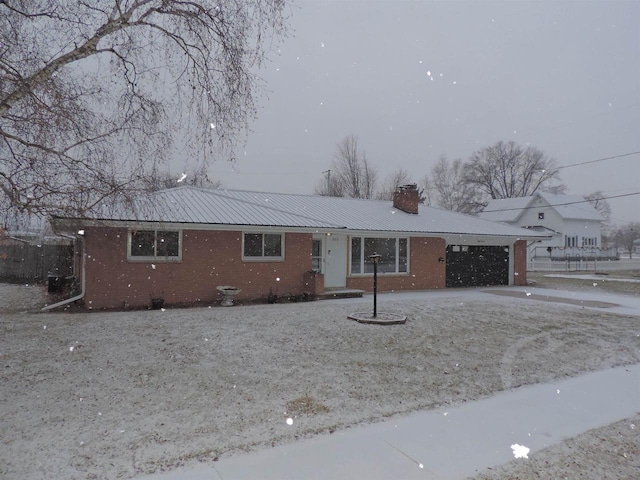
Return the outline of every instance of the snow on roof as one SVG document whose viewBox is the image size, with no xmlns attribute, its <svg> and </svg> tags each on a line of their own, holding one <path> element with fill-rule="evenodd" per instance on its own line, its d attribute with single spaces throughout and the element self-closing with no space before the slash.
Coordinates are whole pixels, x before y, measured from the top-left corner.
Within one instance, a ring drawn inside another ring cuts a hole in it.
<svg viewBox="0 0 640 480">
<path fill-rule="evenodd" d="M 270 193 L 221 189 L 207 189 L 185 186 L 152 193 L 137 200 L 133 210 L 122 210 L 116 214 L 95 216 L 94 220 L 136 222 L 153 222 L 245 226 L 297 227 L 312 229 L 407 233 L 478 235 L 524 238 L 546 238 L 548 235 L 441 209 L 420 205 L 418 214 L 410 214 L 393 207 L 392 201 L 384 201 L 310 195 Z"/>
<path fill-rule="evenodd" d="M 515 222 L 522 213 L 529 205 L 534 197 L 531 196 L 527 197 L 520 197 L 500 199 L 494 199 L 490 200 L 482 212 L 479 213 L 479 217 L 486 220 L 501 222 Z"/>
<path fill-rule="evenodd" d="M 584 197 L 577 195 L 556 195 L 544 192 L 540 192 L 540 197 L 546 201 L 550 205 L 565 219 L 591 220 L 600 221 L 606 220 L 600 214 Z"/>
<path fill-rule="evenodd" d="M 590 203 L 581 196 L 577 195 L 556 195 L 545 192 L 538 192 L 532 196 L 490 200 L 484 210 L 479 214 L 480 218 L 487 220 L 510 223 L 517 221 L 526 209 L 533 208 L 533 204 L 536 199 L 540 199 L 549 206 L 553 208 L 562 218 L 567 219 L 602 221 L 605 220 Z"/>
</svg>

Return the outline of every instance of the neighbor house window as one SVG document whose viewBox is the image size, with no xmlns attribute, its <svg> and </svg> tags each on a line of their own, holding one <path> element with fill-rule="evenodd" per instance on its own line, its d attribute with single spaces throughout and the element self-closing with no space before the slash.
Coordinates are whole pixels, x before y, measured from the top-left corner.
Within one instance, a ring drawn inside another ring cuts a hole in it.
<svg viewBox="0 0 640 480">
<path fill-rule="evenodd" d="M 538 215 L 538 219 L 540 220 L 544 220 L 544 216 L 545 216 L 544 212 L 539 212 Z"/>
<path fill-rule="evenodd" d="M 578 236 L 565 236 L 565 246 L 568 247 L 577 247 L 578 245 Z"/>
<path fill-rule="evenodd" d="M 368 257 L 375 253 L 382 255 L 378 264 L 378 272 L 385 273 L 408 273 L 408 238 L 387 238 L 365 237 L 351 237 L 351 258 L 350 260 L 351 274 L 373 273 L 373 264 Z"/>
<path fill-rule="evenodd" d="M 175 261 L 181 259 L 181 231 L 147 230 L 131 230 L 129 233 L 129 240 L 128 259 L 133 260 Z"/>
<path fill-rule="evenodd" d="M 284 257 L 284 234 L 252 233 L 244 233 L 243 238 L 243 259 L 282 260 Z"/>
</svg>

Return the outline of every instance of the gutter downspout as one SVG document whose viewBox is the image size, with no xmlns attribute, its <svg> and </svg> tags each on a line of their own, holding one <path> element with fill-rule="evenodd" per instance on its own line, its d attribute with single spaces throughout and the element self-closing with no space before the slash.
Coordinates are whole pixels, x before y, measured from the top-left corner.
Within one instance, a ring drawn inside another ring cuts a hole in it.
<svg viewBox="0 0 640 480">
<path fill-rule="evenodd" d="M 42 308 L 41 307 L 41 311 L 48 311 L 59 307 L 76 301 L 82 299 L 85 295 L 86 272 L 85 261 L 85 254 L 84 237 L 81 237 L 82 264 L 81 268 L 82 272 L 81 289 L 81 293 L 73 297 L 63 300 L 54 304 L 48 305 Z"/>
</svg>

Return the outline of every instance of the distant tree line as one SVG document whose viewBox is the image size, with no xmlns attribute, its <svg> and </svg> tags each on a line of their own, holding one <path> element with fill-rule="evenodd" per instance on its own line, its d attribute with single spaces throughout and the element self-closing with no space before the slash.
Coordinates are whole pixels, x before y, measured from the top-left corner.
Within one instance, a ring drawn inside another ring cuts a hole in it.
<svg viewBox="0 0 640 480">
<path fill-rule="evenodd" d="M 418 185 L 422 203 L 457 212 L 474 215 L 482 211 L 490 199 L 498 199 L 530 196 L 541 190 L 558 195 L 564 194 L 568 188 L 561 181 L 557 161 L 533 146 L 521 146 L 513 142 L 499 142 L 474 152 L 467 161 L 459 159 L 450 160 L 443 154 L 428 173 L 417 180 L 404 168 L 400 166 L 381 181 L 377 170 L 368 159 L 365 151 L 361 148 L 355 135 L 349 135 L 337 144 L 334 159 L 315 187 L 314 193 L 319 195 L 384 200 L 390 200 L 398 186 L 414 183 Z M 631 222 L 618 226 L 611 225 L 611 207 L 602 191 L 596 191 L 583 197 L 604 217 L 603 245 L 614 246 L 630 253 L 634 251 L 634 241 L 640 239 L 640 222 Z"/>
<path fill-rule="evenodd" d="M 632 257 L 636 246 L 634 242 L 640 238 L 640 222 L 630 222 L 619 226 L 613 226 L 606 229 L 606 233 L 603 237 L 603 244 L 605 243 L 616 248 L 628 253 L 630 259 Z"/>
<path fill-rule="evenodd" d="M 485 207 L 489 199 L 496 199 L 529 196 L 540 190 L 558 194 L 566 192 L 566 186 L 560 183 L 559 168 L 556 161 L 533 146 L 522 147 L 514 142 L 500 142 L 474 152 L 466 162 L 461 159 L 450 160 L 443 154 L 432 169 L 418 181 L 413 181 L 408 171 L 400 167 L 380 182 L 377 171 L 358 144 L 356 135 L 349 135 L 338 143 L 334 160 L 322 179 L 315 187 L 315 193 L 321 195 L 376 199 L 390 199 L 394 191 L 400 184 L 415 183 L 419 185 L 424 203 L 461 213 L 476 214 Z M 605 203 L 598 201 L 604 208 Z"/>
</svg>

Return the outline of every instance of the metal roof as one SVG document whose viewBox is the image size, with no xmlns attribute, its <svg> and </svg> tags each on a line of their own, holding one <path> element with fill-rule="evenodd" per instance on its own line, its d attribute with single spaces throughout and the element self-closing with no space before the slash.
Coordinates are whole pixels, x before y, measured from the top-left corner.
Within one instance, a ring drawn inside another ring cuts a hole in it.
<svg viewBox="0 0 640 480">
<path fill-rule="evenodd" d="M 516 221 L 523 212 L 529 205 L 534 197 L 531 196 L 527 197 L 520 197 L 501 199 L 494 199 L 490 200 L 482 212 L 479 213 L 479 217 L 486 220 L 511 223 Z"/>
<path fill-rule="evenodd" d="M 487 220 L 510 223 L 516 222 L 526 209 L 533 208 L 533 204 L 536 199 L 539 199 L 549 207 L 554 209 L 562 218 L 567 219 L 582 220 L 603 221 L 605 220 L 590 203 L 581 196 L 575 195 L 556 195 L 545 192 L 538 192 L 532 196 L 490 200 L 484 210 L 479 214 L 480 218 Z"/>
<path fill-rule="evenodd" d="M 114 214 L 94 216 L 94 220 L 137 222 L 154 222 L 240 226 L 296 227 L 310 229 L 395 233 L 421 233 L 427 235 L 448 234 L 494 236 L 533 239 L 544 239 L 548 235 L 437 208 L 420 205 L 418 214 L 410 214 L 393 207 L 392 201 L 384 201 L 310 195 L 270 193 L 221 189 L 206 189 L 186 186 L 155 192 L 139 198 L 132 209 Z"/>
</svg>

